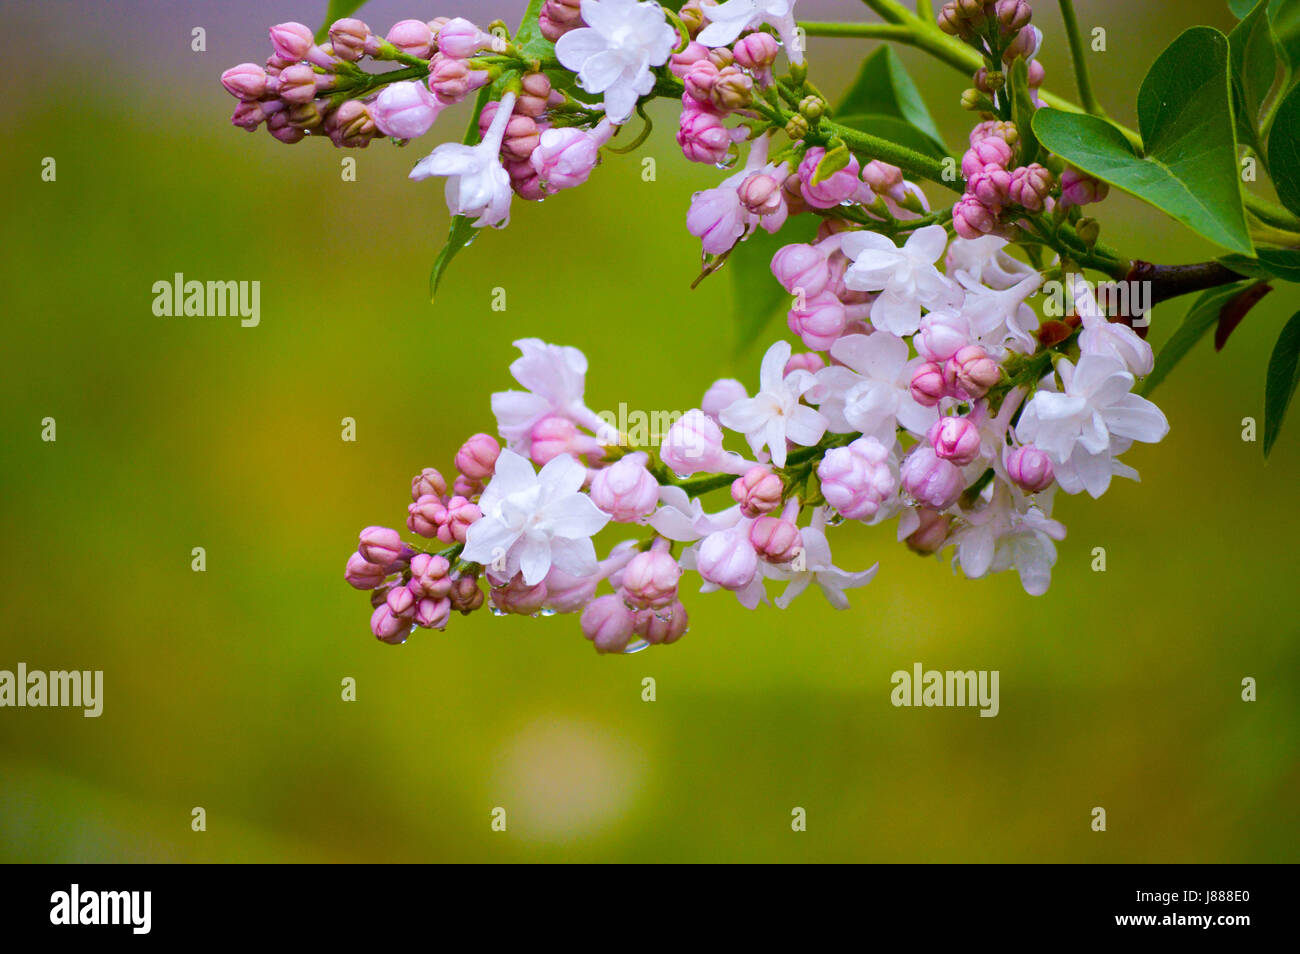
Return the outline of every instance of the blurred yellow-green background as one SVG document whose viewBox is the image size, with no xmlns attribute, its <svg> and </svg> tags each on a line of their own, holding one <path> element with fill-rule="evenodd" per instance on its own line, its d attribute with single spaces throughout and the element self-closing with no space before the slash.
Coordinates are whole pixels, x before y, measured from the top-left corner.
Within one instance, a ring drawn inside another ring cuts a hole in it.
<svg viewBox="0 0 1300 954">
<path fill-rule="evenodd" d="M 446 468 L 464 436 L 491 427 L 488 394 L 507 386 L 513 339 L 532 335 L 582 348 L 591 359 L 587 398 L 594 408 L 689 409 L 716 376 L 756 381 L 760 345 L 736 355 L 725 273 L 691 291 L 699 247 L 683 230 L 689 194 L 720 175 L 680 159 L 666 107 L 644 154 L 657 158 L 658 179 L 643 182 L 639 157 L 610 158 L 586 186 L 537 206 L 516 201 L 513 224 L 463 253 L 433 308 L 424 283 L 448 225 L 439 182 L 407 182 L 409 166 L 441 136 L 459 135 L 463 117 L 449 111 L 428 141 L 343 153 L 318 140 L 287 147 L 228 125 L 233 102 L 216 82 L 226 65 L 265 58 L 270 22 L 322 19 L 325 2 L 82 2 L 0 3 L 16 51 L 7 68 L 0 281 L 4 293 L 1 668 L 104 670 L 104 715 L 90 720 L 74 709 L 0 709 L 0 861 L 1297 861 L 1300 635 L 1296 614 L 1300 419 L 1292 421 L 1269 462 L 1241 436 L 1243 417 L 1262 419 L 1263 370 L 1280 325 L 1300 304 L 1295 286 L 1278 290 L 1249 317 L 1220 356 L 1203 344 L 1157 393 L 1173 427 L 1166 442 L 1130 453 L 1143 482 L 1119 481 L 1103 500 L 1060 498 L 1056 514 L 1070 527 L 1047 597 L 1026 597 L 1013 574 L 973 583 L 894 544 L 892 526 L 835 532 L 837 563 L 855 569 L 881 559 L 879 577 L 841 614 L 810 593 L 788 610 L 743 611 L 729 595 L 687 596 L 692 628 L 678 645 L 623 658 L 597 658 L 571 616 L 537 620 L 480 613 L 392 649 L 368 635 L 368 601 L 341 580 L 359 527 L 402 523 L 410 476 L 426 464 Z M 1143 67 L 1187 24 L 1232 25 L 1222 2 L 1082 3 L 1081 23 L 1108 29 L 1107 51 L 1092 61 L 1102 102 L 1128 122 Z M 999 669 L 1002 711 L 892 708 L 890 674 L 918 662 L 935 669 Z M 192 279 L 260 280 L 262 322 L 154 316 L 152 285 L 179 272 Z M 1130 253 L 1175 263 L 1214 254 L 1158 213 L 1119 195 L 1101 209 L 1106 238 Z M 960 75 L 902 51 L 951 145 L 964 137 Z M 522 2 L 379 3 L 362 14 L 379 31 L 407 15 L 516 19 Z M 843 90 L 866 43 L 811 40 L 812 75 L 827 92 Z M 1056 4 L 1038 0 L 1050 89 L 1074 95 Z M 808 19 L 867 19 L 867 9 L 851 0 L 801 0 Z M 1152 340 L 1163 342 L 1185 311 L 1186 299 L 1157 310 Z M 1258 680 L 1258 702 L 1240 701 L 1242 678 Z M 1092 807 L 1106 808 L 1108 831 L 1090 830 Z M 357 158 L 357 182 L 341 181 L 343 157 Z M 357 442 L 340 440 L 342 418 L 357 420 Z M 807 809 L 807 832 L 791 831 L 793 807 Z M 207 549 L 207 572 L 190 571 L 195 546 Z M 40 440 L 44 417 L 57 419 L 57 442 Z M 1092 572 L 1093 547 L 1106 548 L 1107 572 Z M 205 28 L 207 52 L 191 51 L 192 28 Z M 657 702 L 641 701 L 643 678 L 657 680 Z M 496 806 L 507 809 L 507 832 L 490 830 Z M 191 831 L 193 807 L 206 809 L 207 831 Z M 57 181 L 41 181 L 43 158 L 57 160 Z M 493 288 L 507 289 L 507 311 L 491 310 Z M 357 701 L 341 701 L 343 678 L 356 679 Z"/>
</svg>

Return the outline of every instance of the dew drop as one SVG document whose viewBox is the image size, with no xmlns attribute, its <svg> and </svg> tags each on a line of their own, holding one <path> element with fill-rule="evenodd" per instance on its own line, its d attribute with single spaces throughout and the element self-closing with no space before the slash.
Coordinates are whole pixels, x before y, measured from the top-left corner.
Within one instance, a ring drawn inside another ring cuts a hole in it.
<svg viewBox="0 0 1300 954">
<path fill-rule="evenodd" d="M 638 639 L 634 642 L 629 644 L 621 653 L 628 655 L 638 653 L 650 647 L 650 643 L 643 639 Z"/>
</svg>

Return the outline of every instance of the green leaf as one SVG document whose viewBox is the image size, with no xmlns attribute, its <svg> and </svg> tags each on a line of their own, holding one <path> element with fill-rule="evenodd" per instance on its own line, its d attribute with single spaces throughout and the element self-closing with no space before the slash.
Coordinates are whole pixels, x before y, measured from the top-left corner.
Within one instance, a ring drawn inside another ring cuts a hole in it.
<svg viewBox="0 0 1300 954">
<path fill-rule="evenodd" d="M 545 0 L 530 0 L 519 26 L 514 35 L 513 41 L 527 57 L 540 58 L 552 57 L 554 53 L 554 44 L 543 36 L 540 31 L 539 16 Z"/>
<path fill-rule="evenodd" d="M 1097 117 L 1041 108 L 1034 117 L 1033 129 L 1043 146 L 1079 168 L 1161 209 L 1194 231 L 1235 252 L 1253 254 L 1253 244 L 1247 229 L 1238 175 L 1234 126 L 1227 73 L 1228 41 L 1224 35 L 1210 27 L 1193 27 L 1182 34 L 1160 55 L 1142 83 L 1138 99 L 1139 124 L 1146 152 L 1140 155 L 1116 127 Z"/>
<path fill-rule="evenodd" d="M 776 236 L 760 229 L 733 249 L 728 258 L 726 268 L 732 272 L 733 297 L 738 333 L 737 352 L 747 348 L 763 331 L 781 304 L 790 300 L 786 292 L 771 273 L 771 261 L 776 252 L 785 245 L 812 241 L 820 220 L 817 216 L 798 216 L 790 219 Z"/>
<path fill-rule="evenodd" d="M 1231 12 L 1239 19 L 1241 19 L 1248 15 L 1255 6 L 1255 0 L 1229 0 L 1228 5 Z M 1266 4 L 1269 0 L 1262 0 Z"/>
<path fill-rule="evenodd" d="M 857 77 L 835 111 L 837 116 L 868 115 L 888 117 L 902 122 L 918 130 L 931 144 L 926 154 L 932 153 L 936 147 L 941 155 L 947 156 L 948 152 L 919 91 L 893 49 L 888 46 L 881 46 L 863 62 Z"/>
<path fill-rule="evenodd" d="M 1300 66 L 1300 0 L 1270 0 L 1268 7 L 1268 17 L 1278 50 L 1283 60 L 1293 72 Z"/>
<path fill-rule="evenodd" d="M 1243 141 L 1257 146 L 1260 140 L 1258 128 L 1262 106 L 1275 82 L 1278 66 L 1278 57 L 1267 13 L 1270 0 L 1258 0 L 1257 4 L 1229 35 L 1230 56 L 1229 63 L 1238 131 Z"/>
<path fill-rule="evenodd" d="M 1254 258 L 1237 255 L 1223 256 L 1219 262 L 1241 274 L 1261 279 L 1277 279 L 1300 284 L 1300 251 L 1289 249 L 1260 248 Z"/>
<path fill-rule="evenodd" d="M 946 150 L 918 128 L 907 122 L 896 117 L 877 114 L 857 114 L 835 117 L 835 121 L 841 125 L 870 134 L 936 159 L 941 159 L 947 156 Z"/>
<path fill-rule="evenodd" d="M 469 246 L 481 230 L 473 226 L 473 220 L 463 215 L 452 216 L 447 243 L 440 252 L 432 268 L 429 281 L 430 302 L 435 301 L 439 286 L 452 259 L 463 249 Z M 465 146 L 474 144 L 479 138 L 478 128 L 479 116 L 489 101 L 492 87 L 481 88 L 476 99 L 472 115 L 462 142 Z"/>
<path fill-rule="evenodd" d="M 1300 379 L 1300 312 L 1288 321 L 1278 339 L 1269 362 L 1265 390 L 1265 423 L 1263 449 L 1265 456 L 1269 455 L 1278 436 L 1284 419 Z"/>
<path fill-rule="evenodd" d="M 1296 87 L 1285 98 L 1278 107 L 1269 135 L 1268 144 L 1268 164 L 1279 198 L 1284 206 L 1294 213 L 1300 214 L 1300 87 Z"/>
<path fill-rule="evenodd" d="M 1218 322 L 1222 310 L 1248 283 L 1242 283 L 1209 290 L 1202 294 L 1193 304 L 1180 326 L 1167 342 L 1156 357 L 1153 370 L 1143 381 L 1140 392 L 1144 396 L 1149 396 L 1179 362 Z"/>
<path fill-rule="evenodd" d="M 328 37 L 329 26 L 338 19 L 349 17 L 369 0 L 330 0 L 324 22 L 317 32 L 315 40 L 319 43 L 325 41 Z"/>
</svg>

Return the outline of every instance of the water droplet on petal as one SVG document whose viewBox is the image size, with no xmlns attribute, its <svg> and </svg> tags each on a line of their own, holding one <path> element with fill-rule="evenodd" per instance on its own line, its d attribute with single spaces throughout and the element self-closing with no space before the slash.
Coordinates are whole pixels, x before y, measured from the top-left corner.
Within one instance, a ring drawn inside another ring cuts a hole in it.
<svg viewBox="0 0 1300 954">
<path fill-rule="evenodd" d="M 649 648 L 651 644 L 643 639 L 639 639 L 629 644 L 622 652 L 622 654 L 634 654 Z"/>
</svg>

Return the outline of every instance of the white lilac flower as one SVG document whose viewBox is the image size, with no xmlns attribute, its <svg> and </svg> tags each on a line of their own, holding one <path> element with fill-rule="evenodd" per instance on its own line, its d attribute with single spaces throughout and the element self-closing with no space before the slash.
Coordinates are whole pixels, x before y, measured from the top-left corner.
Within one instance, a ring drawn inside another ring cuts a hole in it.
<svg viewBox="0 0 1300 954">
<path fill-rule="evenodd" d="M 956 548 L 955 565 L 970 579 L 980 578 L 990 573 L 1016 568 L 1026 592 L 1035 596 L 1045 594 L 1050 584 L 1051 571 L 1057 556 L 1054 542 L 1065 538 L 1066 528 L 1035 506 L 1029 506 L 1022 511 L 1015 506 L 1008 485 L 998 482 L 991 499 L 979 509 L 962 513 L 967 525 L 952 538 Z"/>
<path fill-rule="evenodd" d="M 896 428 L 900 425 L 914 434 L 923 435 L 938 417 L 937 408 L 925 408 L 913 398 L 909 387 L 913 371 L 923 358 L 910 359 L 907 343 L 893 335 L 878 331 L 870 335 L 848 335 L 836 341 L 831 350 L 832 357 L 840 363 L 817 372 L 812 398 L 820 400 L 820 407 L 835 432 L 858 432 L 877 439 L 888 449 L 897 443 Z"/>
<path fill-rule="evenodd" d="M 585 375 L 588 367 L 585 355 L 576 348 L 549 344 L 534 338 L 517 340 L 513 343 L 523 354 L 510 365 L 511 374 L 527 390 L 496 392 L 491 397 L 491 408 L 497 419 L 499 432 L 510 448 L 524 454 L 528 453 L 531 430 L 534 424 L 548 416 L 559 416 L 603 434 L 609 426 L 584 404 Z"/>
<path fill-rule="evenodd" d="M 740 507 L 732 507 L 717 514 L 707 514 L 698 498 L 691 498 L 687 492 L 680 487 L 668 485 L 660 489 L 660 506 L 647 520 L 648 525 L 668 539 L 681 542 L 692 542 L 715 532 L 733 527 L 742 519 Z"/>
<path fill-rule="evenodd" d="M 788 586 L 773 602 L 783 610 L 810 585 L 816 583 L 829 603 L 837 609 L 847 609 L 850 604 L 843 590 L 864 586 L 877 574 L 879 563 L 863 571 L 854 573 L 841 570 L 833 565 L 831 551 L 824 530 L 826 523 L 825 508 L 819 508 L 814 512 L 811 524 L 801 529 L 802 553 L 792 562 L 785 564 L 763 563 L 763 572 L 771 579 L 788 582 Z"/>
<path fill-rule="evenodd" d="M 604 95 L 605 114 L 612 123 L 621 124 L 630 118 L 639 98 L 650 93 L 656 80 L 651 68 L 666 63 L 677 41 L 677 31 L 668 24 L 662 8 L 656 3 L 633 0 L 582 0 L 581 13 L 586 26 L 566 33 L 556 42 L 556 55 L 562 65 L 576 74 L 578 85 L 587 92 Z"/>
<path fill-rule="evenodd" d="M 891 239 L 875 232 L 855 231 L 844 235 L 841 250 L 852 262 L 844 276 L 844 286 L 855 291 L 881 293 L 871 305 L 870 318 L 874 328 L 902 337 L 915 333 L 919 327 L 922 307 L 929 310 L 952 305 L 961 301 L 960 289 L 937 269 L 934 263 L 942 257 L 947 243 L 947 233 L 943 226 L 933 225 L 916 230 L 900 248 Z"/>
<path fill-rule="evenodd" d="M 946 257 L 947 274 L 966 288 L 976 288 L 982 285 L 997 290 L 1004 290 L 1016 284 L 1035 271 L 1032 267 L 1014 258 L 1005 251 L 1007 239 L 994 235 L 987 235 L 976 239 L 955 238 L 949 245 Z"/>
<path fill-rule="evenodd" d="M 1057 365 L 1064 391 L 1039 390 L 1025 407 L 1015 432 L 1020 442 L 1035 444 L 1052 458 L 1058 481 L 1067 492 L 1085 490 L 1095 498 L 1106 491 L 1116 471 L 1114 457 L 1128 448 L 1134 440 L 1155 444 L 1167 434 L 1170 427 L 1163 413 L 1151 402 L 1131 392 L 1135 379 L 1115 357 L 1099 354 L 1082 354 L 1077 367 L 1064 358 Z M 1122 464 L 1120 473 L 1130 473 Z"/>
<path fill-rule="evenodd" d="M 1108 355 L 1120 361 L 1130 373 L 1137 377 L 1144 377 L 1152 371 L 1155 359 L 1151 346 L 1126 324 L 1110 321 L 1099 306 L 1091 285 L 1080 276 L 1076 275 L 1072 287 L 1075 312 L 1083 322 L 1078 345 L 1082 354 Z"/>
<path fill-rule="evenodd" d="M 1007 289 L 996 290 L 980 285 L 968 286 L 961 313 L 969 321 L 973 342 L 979 344 L 996 359 L 1004 358 L 1008 348 L 1026 354 L 1033 353 L 1038 344 L 1033 332 L 1038 328 L 1039 320 L 1035 312 L 1026 302 L 1042 285 L 1043 276 L 1035 270 Z"/>
<path fill-rule="evenodd" d="M 760 389 L 756 397 L 739 400 L 719 413 L 722 425 L 745 435 L 755 454 L 766 445 L 776 467 L 784 467 L 786 462 L 786 440 L 802 446 L 812 446 L 820 440 L 827 428 L 827 419 L 815 409 L 801 403 L 801 397 L 815 385 L 815 378 L 810 372 L 800 369 L 785 375 L 785 366 L 791 355 L 791 345 L 785 341 L 777 341 L 767 351 L 762 361 L 760 373 Z"/>
<path fill-rule="evenodd" d="M 442 143 L 416 165 L 408 176 L 416 181 L 436 176 L 448 176 L 445 192 L 448 209 L 454 215 L 474 216 L 474 227 L 503 227 L 508 224 L 512 192 L 509 175 L 500 162 L 500 151 L 507 124 L 511 116 L 517 94 L 508 91 L 503 97 L 490 125 L 481 142 L 473 146 L 456 143 Z"/>
<path fill-rule="evenodd" d="M 709 23 L 697 37 L 699 43 L 707 47 L 730 46 L 746 28 L 755 28 L 764 23 L 775 27 L 787 49 L 790 61 L 796 65 L 802 62 L 802 50 L 796 38 L 793 10 L 796 0 L 728 0 L 714 6 L 704 5 L 703 12 Z"/>
<path fill-rule="evenodd" d="M 535 473 L 529 461 L 507 449 L 497 459 L 494 475 L 478 502 L 483 516 L 469 527 L 463 558 L 494 568 L 498 574 L 509 578 L 520 572 L 529 587 L 542 581 L 553 567 L 572 576 L 590 575 L 598 569 L 592 538 L 611 519 L 580 491 L 586 478 L 586 468 L 574 458 L 561 454 Z"/>
</svg>

